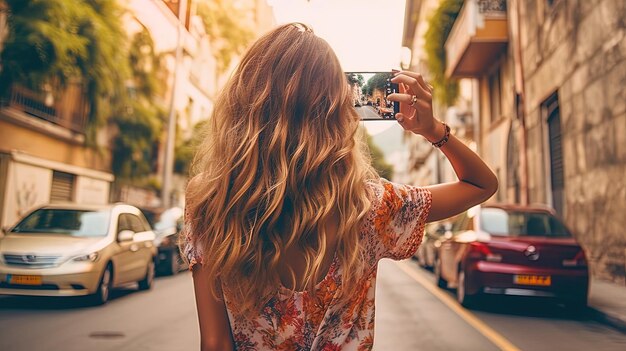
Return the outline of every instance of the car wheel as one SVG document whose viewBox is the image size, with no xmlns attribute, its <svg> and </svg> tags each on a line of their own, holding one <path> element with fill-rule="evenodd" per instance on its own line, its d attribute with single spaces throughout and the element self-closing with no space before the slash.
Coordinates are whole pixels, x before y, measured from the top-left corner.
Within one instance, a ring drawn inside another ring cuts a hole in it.
<svg viewBox="0 0 626 351">
<path fill-rule="evenodd" d="M 112 269 L 110 264 L 106 266 L 106 267 L 100 279 L 97 290 L 94 294 L 90 296 L 90 300 L 91 304 L 96 305 L 102 305 L 106 303 L 109 299 L 112 277 Z"/>
<path fill-rule="evenodd" d="M 448 285 L 447 281 L 441 277 L 441 264 L 440 259 L 438 256 L 435 260 L 434 267 L 434 273 L 438 288 L 447 289 Z"/>
<path fill-rule="evenodd" d="M 458 302 L 465 307 L 471 307 L 476 305 L 478 299 L 478 295 L 472 295 L 468 294 L 466 289 L 467 285 L 466 278 L 466 274 L 464 270 L 459 268 L 458 273 L 456 294 Z"/>
<path fill-rule="evenodd" d="M 154 260 L 150 259 L 148 263 L 146 274 L 146 275 L 143 279 L 138 282 L 139 288 L 139 290 L 148 290 L 152 287 L 155 274 L 155 267 Z"/>
</svg>

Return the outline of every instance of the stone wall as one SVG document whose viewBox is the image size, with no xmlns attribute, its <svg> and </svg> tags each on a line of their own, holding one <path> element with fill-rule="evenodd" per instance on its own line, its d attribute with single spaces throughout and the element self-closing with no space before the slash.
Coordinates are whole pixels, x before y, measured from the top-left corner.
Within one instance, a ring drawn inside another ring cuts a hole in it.
<svg viewBox="0 0 626 351">
<path fill-rule="evenodd" d="M 542 102 L 554 92 L 558 94 L 561 122 L 565 180 L 564 219 L 586 249 L 593 273 L 598 277 L 624 283 L 626 276 L 626 150 L 626 0 L 560 0 L 549 6 L 544 0 L 521 1 L 522 50 L 526 97 L 527 135 L 530 202 L 550 202 L 549 159 L 545 113 L 542 109 Z"/>
</svg>

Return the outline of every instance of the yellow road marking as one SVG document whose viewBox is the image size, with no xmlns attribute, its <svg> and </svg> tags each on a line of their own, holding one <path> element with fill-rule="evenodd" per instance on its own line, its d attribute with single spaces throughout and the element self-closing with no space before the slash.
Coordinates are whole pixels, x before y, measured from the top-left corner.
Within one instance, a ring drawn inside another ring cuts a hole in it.
<svg viewBox="0 0 626 351">
<path fill-rule="evenodd" d="M 473 314 L 459 305 L 457 301 L 449 295 L 443 292 L 430 281 L 426 279 L 413 270 L 406 262 L 395 262 L 399 268 L 429 291 L 429 292 L 440 300 L 449 308 L 463 319 L 475 329 L 503 351 L 521 351 L 517 347 L 500 334 L 483 322 Z"/>
</svg>

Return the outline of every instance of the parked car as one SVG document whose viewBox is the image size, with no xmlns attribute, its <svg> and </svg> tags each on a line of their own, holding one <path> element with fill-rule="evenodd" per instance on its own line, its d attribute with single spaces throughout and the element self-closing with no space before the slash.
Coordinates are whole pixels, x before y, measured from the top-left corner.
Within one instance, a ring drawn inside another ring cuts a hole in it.
<svg viewBox="0 0 626 351">
<path fill-rule="evenodd" d="M 438 285 L 443 288 L 447 287 L 456 288 L 458 302 L 469 307 L 482 296 L 490 294 L 549 297 L 555 298 L 573 307 L 586 307 L 589 287 L 589 275 L 585 253 L 564 224 L 558 219 L 553 210 L 539 206 L 499 205 L 482 205 L 454 217 L 451 236 L 442 241 L 435 264 L 434 270 Z"/>
<path fill-rule="evenodd" d="M 4 237 L 0 239 L 0 295 L 73 296 L 88 295 L 94 304 L 103 304 L 108 300 L 111 288 L 137 282 L 140 290 L 146 290 L 152 287 L 155 269 L 154 262 L 156 251 L 154 244 L 155 235 L 141 212 L 135 207 L 123 204 L 100 206 L 68 205 L 47 205 L 30 212 L 15 226 L 7 230 Z"/>
<path fill-rule="evenodd" d="M 438 250 L 441 245 L 441 241 L 443 240 L 446 233 L 450 234 L 450 223 L 446 221 L 439 221 L 437 222 L 433 222 L 428 224 L 425 229 L 425 233 L 420 246 L 414 255 L 417 260 L 419 265 L 424 268 L 433 269 Z"/>
<path fill-rule="evenodd" d="M 180 255 L 178 247 L 179 234 L 182 230 L 183 226 L 183 218 L 184 212 L 182 208 L 177 207 L 173 207 L 165 210 L 161 209 L 150 209 L 142 208 L 141 210 L 147 218 L 155 233 L 155 244 L 157 247 L 158 253 L 155 261 L 156 265 L 156 269 L 159 274 L 172 275 L 177 273 L 186 267 Z"/>
</svg>

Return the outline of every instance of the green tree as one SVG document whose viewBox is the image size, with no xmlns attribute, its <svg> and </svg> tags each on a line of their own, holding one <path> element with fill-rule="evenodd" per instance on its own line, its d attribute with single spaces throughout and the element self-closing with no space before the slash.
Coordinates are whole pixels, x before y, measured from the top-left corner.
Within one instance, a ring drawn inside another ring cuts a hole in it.
<svg viewBox="0 0 626 351">
<path fill-rule="evenodd" d="M 427 56 L 426 62 L 429 70 L 432 74 L 432 78 L 431 82 L 434 88 L 435 98 L 440 100 L 444 104 L 448 106 L 453 105 L 458 95 L 459 89 L 457 80 L 447 78 L 445 74 L 446 66 L 446 60 L 445 43 L 463 4 L 463 0 L 443 0 L 428 21 L 428 29 L 425 34 L 425 49 Z"/>
<path fill-rule="evenodd" d="M 371 156 L 373 166 L 381 177 L 391 180 L 393 176 L 393 166 L 391 165 L 385 160 L 384 155 L 380 148 L 373 142 L 373 138 L 368 134 L 366 132 L 366 140 Z"/>
<path fill-rule="evenodd" d="M 246 20 L 246 12 L 234 6 L 233 1 L 215 0 L 199 0 L 197 4 L 197 13 L 202 20 L 212 44 L 217 61 L 218 73 L 224 73 L 229 67 L 233 58 L 242 53 L 254 38 L 254 34 L 249 27 L 245 26 Z"/>
<path fill-rule="evenodd" d="M 127 93 L 122 100 L 111 121 L 116 126 L 118 131 L 113 141 L 113 158 L 112 167 L 114 173 L 121 182 L 129 181 L 136 182 L 141 181 L 152 172 L 152 162 L 156 150 L 154 146 L 162 133 L 165 116 L 164 108 L 154 102 L 154 98 L 160 91 L 160 76 L 164 70 L 161 69 L 162 56 L 155 52 L 154 43 L 150 34 L 145 28 L 134 35 L 129 50 L 128 60 L 131 70 L 131 86 L 126 88 Z"/>
<path fill-rule="evenodd" d="M 71 80 L 82 82 L 89 105 L 87 139 L 89 145 L 95 146 L 95 134 L 97 127 L 104 125 L 116 103 L 120 98 L 128 72 L 128 68 L 125 51 L 119 49 L 124 47 L 126 35 L 121 22 L 122 9 L 116 0 L 5 0 L 8 10 L 8 33 L 0 58 L 2 66 L 0 73 L 0 94 L 5 95 L 12 84 L 21 84 L 37 91 L 45 84 L 58 85 L 62 88 Z"/>
<path fill-rule="evenodd" d="M 362 89 L 362 93 L 365 95 L 371 95 L 375 90 L 379 89 L 384 90 L 386 86 L 389 75 L 388 73 L 379 72 L 374 75 L 368 79 L 367 83 Z"/>
<path fill-rule="evenodd" d="M 347 76 L 347 77 L 349 84 L 354 85 L 352 84 L 356 84 L 359 86 L 363 86 L 364 84 L 364 78 L 362 74 L 353 73 L 348 75 Z"/>
<path fill-rule="evenodd" d="M 175 147 L 175 155 L 174 172 L 181 174 L 188 174 L 195 153 L 198 147 L 201 143 L 204 137 L 207 124 L 209 119 L 200 121 L 193 126 L 192 135 L 191 139 L 184 140 L 178 137 L 177 140 L 181 140 Z"/>
</svg>

